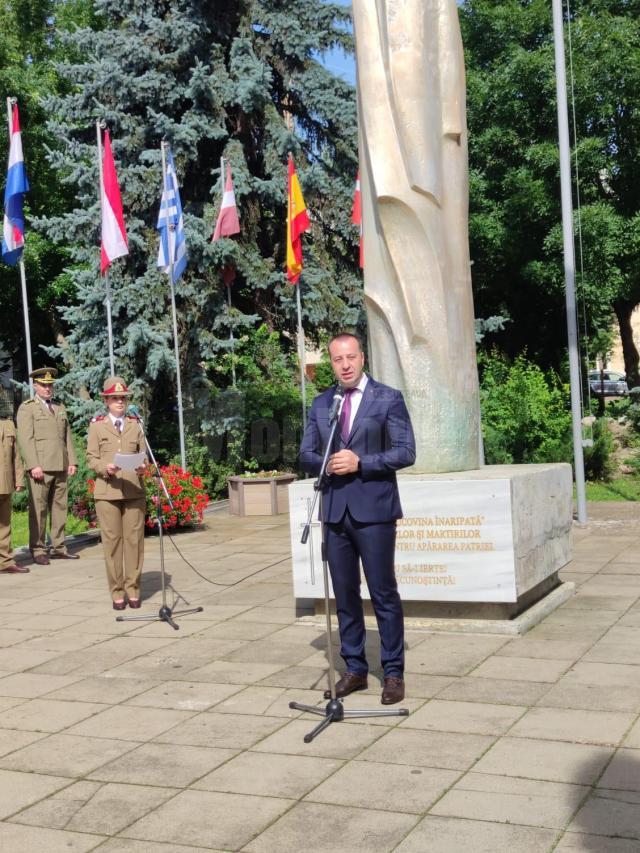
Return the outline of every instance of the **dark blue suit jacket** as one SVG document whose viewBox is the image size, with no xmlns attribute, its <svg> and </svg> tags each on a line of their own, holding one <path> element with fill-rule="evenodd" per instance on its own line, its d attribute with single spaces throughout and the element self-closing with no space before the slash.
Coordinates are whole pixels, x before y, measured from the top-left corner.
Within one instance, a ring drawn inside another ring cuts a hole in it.
<svg viewBox="0 0 640 853">
<path fill-rule="evenodd" d="M 395 472 L 415 462 L 415 439 L 408 412 L 401 392 L 373 380 L 369 376 L 347 443 L 343 443 L 338 429 L 334 438 L 333 452 L 346 448 L 357 454 L 360 459 L 360 470 L 355 474 L 343 476 L 328 475 L 323 488 L 323 510 L 325 521 L 335 523 L 342 519 L 347 509 L 355 520 L 362 523 L 388 522 L 402 517 Z M 326 444 L 330 431 L 328 416 L 335 391 L 333 386 L 317 397 L 313 402 L 300 450 L 300 462 L 302 469 L 314 476 L 319 473 Z"/>
</svg>

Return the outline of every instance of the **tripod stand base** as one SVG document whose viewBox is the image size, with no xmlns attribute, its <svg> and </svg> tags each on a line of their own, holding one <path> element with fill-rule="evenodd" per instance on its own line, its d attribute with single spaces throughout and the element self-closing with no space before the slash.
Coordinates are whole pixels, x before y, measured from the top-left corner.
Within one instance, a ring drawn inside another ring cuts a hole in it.
<svg viewBox="0 0 640 853">
<path fill-rule="evenodd" d="M 345 709 L 341 700 L 333 697 L 327 704 L 324 709 L 294 702 L 289 702 L 289 708 L 324 717 L 324 718 L 317 726 L 304 736 L 304 743 L 310 743 L 332 723 L 354 718 L 398 716 L 409 716 L 409 710 L 405 708 L 393 710 L 380 709 L 360 710 Z"/>
<path fill-rule="evenodd" d="M 202 612 L 205 609 L 201 606 L 185 610 L 175 611 L 165 604 L 159 610 L 157 616 L 153 615 L 117 616 L 115 620 L 120 622 L 127 621 L 158 621 L 165 622 L 176 630 L 179 630 L 179 625 L 174 621 L 174 617 L 178 618 L 185 615 Z"/>
</svg>

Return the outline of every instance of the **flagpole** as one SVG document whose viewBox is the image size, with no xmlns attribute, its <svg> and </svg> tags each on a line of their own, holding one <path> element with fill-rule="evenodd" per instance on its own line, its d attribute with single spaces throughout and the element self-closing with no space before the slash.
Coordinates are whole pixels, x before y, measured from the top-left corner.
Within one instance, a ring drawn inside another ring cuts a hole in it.
<svg viewBox="0 0 640 853">
<path fill-rule="evenodd" d="M 296 292 L 297 315 L 298 321 L 298 348 L 300 368 L 300 375 L 302 402 L 302 413 L 303 429 L 306 429 L 307 412 L 306 409 L 306 365 L 305 342 L 304 332 L 302 324 L 302 313 L 300 289 L 300 280 L 295 284 Z"/>
<path fill-rule="evenodd" d="M 32 374 L 33 368 L 29 317 L 25 267 L 22 255 L 19 262 L 24 321 L 26 349 L 28 374 Z M 13 97 L 7 97 L 6 101 L 9 138 L 11 142 L 12 130 L 12 106 L 17 103 L 17 99 Z M 29 381 L 32 393 L 33 391 L 33 381 L 30 376 Z"/>
<path fill-rule="evenodd" d="M 173 330 L 176 368 L 179 432 L 181 464 L 182 469 L 186 471 L 186 457 L 181 378 L 178 338 L 177 317 L 174 282 L 174 260 L 173 256 L 174 248 L 168 239 L 168 258 Z M 167 143 L 162 139 L 161 146 L 163 185 L 165 198 L 168 203 L 168 194 L 166 152 Z M 168 224 L 169 232 L 172 227 Z"/>
<path fill-rule="evenodd" d="M 109 274 L 108 269 L 104 272 L 105 287 L 106 291 L 105 302 L 107 317 L 108 342 L 110 371 L 113 377 L 115 374 L 115 365 L 113 341 L 112 313 L 111 302 L 111 292 L 109 280 Z M 104 122 L 100 120 L 96 120 L 96 126 L 98 157 L 101 216 L 102 214 L 102 198 L 104 189 L 103 176 L 103 161 L 102 130 L 105 126 Z"/>
<path fill-rule="evenodd" d="M 302 417 L 303 429 L 306 429 L 307 414 L 306 399 L 306 360 L 304 332 L 302 322 L 302 311 L 300 289 L 300 281 L 298 277 L 298 281 L 295 283 L 296 293 L 297 319 L 298 354 L 300 369 L 300 379 L 302 403 Z M 287 193 L 288 201 L 288 208 L 287 215 L 290 223 L 291 212 L 290 205 L 291 203 L 289 187 Z M 292 160 L 292 155 L 289 150 L 287 159 Z M 289 119 L 287 122 L 287 127 L 292 119 L 289 113 Z"/>
<path fill-rule="evenodd" d="M 235 357 L 235 343 L 232 324 L 231 326 L 231 310 L 232 306 L 231 289 L 231 284 L 226 284 L 227 293 L 227 297 L 229 312 L 229 336 L 231 347 L 232 384 L 234 388 L 236 384 Z M 221 204 L 224 199 L 225 189 L 225 170 L 224 166 L 225 160 L 222 156 L 220 160 L 221 182 Z"/>
<path fill-rule="evenodd" d="M 565 292 L 567 318 L 574 463 L 577 504 L 577 516 L 580 523 L 587 523 L 584 464 L 582 438 L 581 391 L 575 292 L 575 256 L 569 132 L 564 43 L 563 13 L 561 0 L 553 0 L 553 14 L 558 125 L 560 161 L 561 197 L 564 252 Z"/>
</svg>

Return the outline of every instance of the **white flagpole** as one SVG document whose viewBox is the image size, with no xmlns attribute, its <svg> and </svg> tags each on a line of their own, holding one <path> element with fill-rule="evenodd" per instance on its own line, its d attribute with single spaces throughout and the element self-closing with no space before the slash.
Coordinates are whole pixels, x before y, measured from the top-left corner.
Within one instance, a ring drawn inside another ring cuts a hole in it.
<svg viewBox="0 0 640 853">
<path fill-rule="evenodd" d="M 104 276 L 106 292 L 105 301 L 107 316 L 108 343 L 110 368 L 111 376 L 115 375 L 115 365 L 113 341 L 111 294 L 108 269 L 107 269 Z M 102 218 L 102 196 L 104 191 L 103 180 L 103 160 L 102 137 L 102 130 L 105 125 L 101 120 L 96 120 L 97 145 L 100 189 L 100 214 Z"/>
<path fill-rule="evenodd" d="M 31 374 L 33 368 L 28 305 L 25 268 L 23 256 L 20 257 L 19 264 L 23 309 L 27 363 L 28 373 Z M 12 127 L 12 106 L 17 103 L 17 99 L 12 97 L 7 97 L 7 114 L 9 137 L 11 141 Z M 33 380 L 29 377 L 29 383 L 33 394 Z"/>
<path fill-rule="evenodd" d="M 579 523 L 587 523 L 587 516 L 583 451 L 580 376 L 575 290 L 575 252 L 574 243 L 569 131 L 564 42 L 563 13 L 561 0 L 553 0 L 553 12 L 559 142 L 564 259 L 570 378 L 575 478 L 577 502 L 577 514 Z"/>
<path fill-rule="evenodd" d="M 302 398 L 302 409 L 303 429 L 306 429 L 307 412 L 306 411 L 306 365 L 305 342 L 304 332 L 302 324 L 302 315 L 300 289 L 300 279 L 294 286 L 296 289 L 296 296 L 298 327 L 298 346 L 300 369 L 301 392 Z"/>
<path fill-rule="evenodd" d="M 174 240 L 168 239 L 168 246 L 169 277 L 172 309 L 172 316 L 176 370 L 178 410 L 181 465 L 182 469 L 186 471 L 186 458 L 183 407 L 179 353 L 176 304 L 174 284 L 173 280 L 174 264 L 173 254 L 175 242 L 175 234 Z M 167 215 L 168 193 L 166 155 L 166 149 L 167 143 L 163 140 L 161 144 L 163 184 L 163 194 L 167 200 L 165 204 L 165 216 Z M 170 231 L 172 226 L 168 226 Z"/>
<path fill-rule="evenodd" d="M 231 345 L 232 386 L 236 387 L 235 354 L 235 344 L 230 312 L 232 307 L 231 288 L 231 284 L 226 284 L 229 313 L 229 320 L 230 324 L 229 337 Z M 225 160 L 222 156 L 220 161 L 221 167 L 221 204 L 223 203 L 224 199 L 226 181 L 225 180 Z"/>
<path fill-rule="evenodd" d="M 298 340 L 298 353 L 300 369 L 300 378 L 302 402 L 302 415 L 303 429 L 306 429 L 307 412 L 306 411 L 306 360 L 304 330 L 302 324 L 302 313 L 300 289 L 300 278 L 294 286 L 296 290 L 297 322 L 298 326 L 297 334 Z M 290 189 L 287 185 L 287 201 L 288 209 L 287 213 L 288 227 L 290 227 L 291 208 Z M 291 116 L 287 113 L 287 125 L 291 131 L 293 125 L 293 121 Z M 292 154 L 288 151 L 288 158 L 291 159 Z"/>
</svg>

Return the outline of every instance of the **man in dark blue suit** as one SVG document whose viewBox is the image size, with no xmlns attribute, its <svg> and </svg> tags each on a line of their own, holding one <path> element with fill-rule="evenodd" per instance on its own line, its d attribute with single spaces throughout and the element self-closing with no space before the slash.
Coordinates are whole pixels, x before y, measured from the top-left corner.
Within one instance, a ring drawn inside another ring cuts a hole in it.
<svg viewBox="0 0 640 853">
<path fill-rule="evenodd" d="M 341 654 L 347 669 L 336 685 L 337 697 L 343 697 L 354 691 L 367 688 L 368 665 L 365 653 L 366 634 L 360 587 L 360 559 L 364 571 L 379 629 L 384 680 L 382 704 L 392 704 L 404 699 L 404 637 L 403 614 L 394 569 L 396 520 L 402 516 L 395 471 L 415 463 L 415 441 L 409 415 L 401 392 L 377 382 L 364 373 L 364 354 L 359 338 L 343 332 L 328 343 L 333 374 L 346 394 L 322 493 L 328 562 L 335 596 L 341 642 Z M 301 466 L 310 474 L 318 474 L 330 431 L 329 414 L 336 388 L 330 388 L 314 400 L 300 450 Z"/>
</svg>

